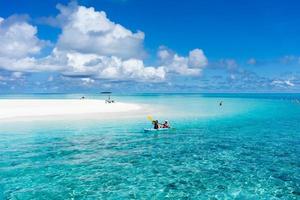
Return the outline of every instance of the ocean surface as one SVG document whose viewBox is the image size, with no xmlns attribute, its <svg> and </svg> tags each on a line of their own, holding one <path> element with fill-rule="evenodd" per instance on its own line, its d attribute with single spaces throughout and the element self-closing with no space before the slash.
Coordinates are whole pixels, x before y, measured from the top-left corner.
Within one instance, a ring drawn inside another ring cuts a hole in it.
<svg viewBox="0 0 300 200">
<path fill-rule="evenodd" d="M 117 95 L 113 96 L 116 101 L 147 104 L 160 111 L 156 113 L 150 113 L 156 119 L 162 121 L 168 119 L 174 130 L 157 133 L 144 133 L 144 128 L 152 127 L 146 116 L 119 120 L 57 120 L 29 122 L 0 122 L 0 199 L 48 199 L 214 199 L 300 199 L 300 94 L 137 94 L 135 95 Z M 0 95 L 0 98 L 79 98 L 82 94 L 33 94 L 31 95 Z M 86 98 L 104 98 L 101 95 L 84 94 Z"/>
</svg>

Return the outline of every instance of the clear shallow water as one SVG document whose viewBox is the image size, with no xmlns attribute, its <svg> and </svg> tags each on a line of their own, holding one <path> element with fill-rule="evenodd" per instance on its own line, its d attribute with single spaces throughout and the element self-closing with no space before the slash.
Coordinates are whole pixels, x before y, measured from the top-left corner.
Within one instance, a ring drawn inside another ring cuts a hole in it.
<svg viewBox="0 0 300 200">
<path fill-rule="evenodd" d="M 116 100 L 156 105 L 161 112 L 153 116 L 161 120 L 168 119 L 176 129 L 171 131 L 158 134 L 144 133 L 143 128 L 150 126 L 145 118 L 130 119 L 119 122 L 109 120 L 103 121 L 66 121 L 0 123 L 0 198 L 9 199 L 168 199 L 175 199 L 300 199 L 300 105 L 295 102 L 300 95 L 222 95 L 218 94 L 204 95 L 160 95 L 115 96 Z M 74 98 L 78 95 L 28 95 L 28 98 Z M 223 100 L 223 106 L 219 107 L 218 102 Z M 90 94 L 88 98 L 100 98 Z"/>
</svg>

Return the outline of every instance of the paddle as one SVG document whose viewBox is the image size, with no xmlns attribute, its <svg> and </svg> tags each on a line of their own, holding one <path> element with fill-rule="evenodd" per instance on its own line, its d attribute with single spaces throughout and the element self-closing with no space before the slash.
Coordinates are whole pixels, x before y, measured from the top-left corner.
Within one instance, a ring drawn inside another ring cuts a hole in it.
<svg viewBox="0 0 300 200">
<path fill-rule="evenodd" d="M 153 122 L 154 120 L 152 116 L 150 115 L 148 115 L 147 118 L 149 121 Z M 170 126 L 169 130 L 177 130 L 175 128 L 171 128 Z"/>
</svg>

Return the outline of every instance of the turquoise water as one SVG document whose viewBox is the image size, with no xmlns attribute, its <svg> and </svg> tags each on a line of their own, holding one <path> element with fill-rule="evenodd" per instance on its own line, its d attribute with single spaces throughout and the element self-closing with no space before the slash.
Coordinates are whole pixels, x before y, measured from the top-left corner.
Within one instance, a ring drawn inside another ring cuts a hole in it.
<svg viewBox="0 0 300 200">
<path fill-rule="evenodd" d="M 120 121 L 106 120 L 101 121 L 93 120 L 69 120 L 28 122 L 0 122 L 0 199 L 144 199 L 300 199 L 300 104 L 295 100 L 300 99 L 298 94 L 185 94 L 143 94 L 139 95 L 123 95 L 115 96 L 116 101 L 150 104 L 159 109 L 159 114 L 151 113 L 160 120 L 168 119 L 176 130 L 156 134 L 143 132 L 144 127 L 151 127 L 145 116 Z M 79 94 L 67 95 L 47 94 L 49 95 L 2 95 L 1 98 L 78 98 Z M 96 95 L 85 95 L 89 98 L 102 98 Z M 217 104 L 223 100 L 222 108 Z"/>
</svg>

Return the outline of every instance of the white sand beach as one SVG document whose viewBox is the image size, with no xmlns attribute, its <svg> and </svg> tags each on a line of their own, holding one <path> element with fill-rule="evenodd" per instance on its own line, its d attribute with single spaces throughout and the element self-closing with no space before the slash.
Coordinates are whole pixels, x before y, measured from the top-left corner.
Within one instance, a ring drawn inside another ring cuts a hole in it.
<svg viewBox="0 0 300 200">
<path fill-rule="evenodd" d="M 123 103 L 119 102 L 115 103 L 107 103 L 103 100 L 77 99 L 44 99 L 2 99 L 0 102 L 0 120 L 15 119 L 37 118 L 38 119 L 44 118 L 52 116 L 62 117 L 78 117 L 82 116 L 95 115 L 102 118 L 114 116 L 120 116 L 123 114 L 129 115 L 135 113 L 137 113 L 142 110 L 142 106 L 140 105 L 128 103 Z"/>
</svg>

